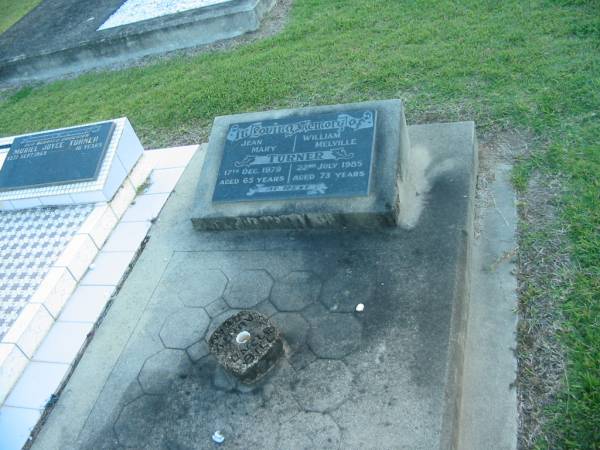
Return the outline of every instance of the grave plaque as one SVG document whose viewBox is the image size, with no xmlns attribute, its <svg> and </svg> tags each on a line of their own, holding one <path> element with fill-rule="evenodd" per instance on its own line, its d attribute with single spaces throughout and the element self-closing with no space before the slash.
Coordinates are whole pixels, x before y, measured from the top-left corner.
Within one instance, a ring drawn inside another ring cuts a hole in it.
<svg viewBox="0 0 600 450">
<path fill-rule="evenodd" d="M 98 124 L 15 138 L 11 146 L 0 172 L 0 192 L 58 185 L 62 185 L 95 180 L 98 176 L 104 157 L 112 136 L 114 128 L 113 122 L 107 122 Z"/>
<path fill-rule="evenodd" d="M 376 109 L 356 109 L 346 111 L 270 120 L 231 124 L 227 133 L 222 158 L 213 196 L 213 202 L 230 202 L 331 197 L 367 196 L 369 192 L 375 138 Z"/>
<path fill-rule="evenodd" d="M 402 162 L 410 150 L 407 129 L 401 100 L 394 99 L 369 101 L 359 103 L 245 113 L 215 118 L 198 181 L 196 199 L 191 219 L 196 230 L 266 229 L 271 228 L 374 228 L 397 225 L 399 205 L 398 182 L 402 175 Z"/>
</svg>

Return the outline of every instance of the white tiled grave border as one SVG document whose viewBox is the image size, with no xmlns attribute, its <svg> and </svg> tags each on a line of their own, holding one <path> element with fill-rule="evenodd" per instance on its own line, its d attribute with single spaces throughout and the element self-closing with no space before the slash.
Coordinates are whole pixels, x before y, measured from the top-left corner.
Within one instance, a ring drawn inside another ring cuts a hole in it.
<svg viewBox="0 0 600 450">
<path fill-rule="evenodd" d="M 146 151 L 111 202 L 96 205 L 50 270 L 24 310 L 0 344 L 0 449 L 5 450 L 21 450 L 54 394 L 59 391 L 84 345 L 88 336 L 123 277 L 146 235 L 199 145 Z"/>
</svg>

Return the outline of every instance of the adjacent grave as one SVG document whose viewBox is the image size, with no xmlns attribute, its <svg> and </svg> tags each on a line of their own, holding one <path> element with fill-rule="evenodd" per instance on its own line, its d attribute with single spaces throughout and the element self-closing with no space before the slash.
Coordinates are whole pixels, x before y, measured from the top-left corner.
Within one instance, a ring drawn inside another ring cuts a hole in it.
<svg viewBox="0 0 600 450">
<path fill-rule="evenodd" d="M 0 85 L 18 84 L 24 81 L 45 80 L 83 71 L 128 63 L 149 55 L 162 54 L 180 49 L 196 47 L 239 36 L 259 29 L 264 18 L 276 4 L 276 0 L 98 0 L 83 3 L 72 0 L 55 0 L 42 3 L 0 36 Z"/>
<path fill-rule="evenodd" d="M 398 195 L 397 180 L 401 176 L 402 160 L 409 152 L 407 132 L 401 101 L 397 100 L 256 113 L 219 117 L 215 120 L 199 185 L 197 206 L 192 221 L 198 230 L 235 229 L 239 228 L 356 226 L 373 227 L 396 224 L 398 212 Z"/>
<path fill-rule="evenodd" d="M 0 150 L 0 210 L 13 210 L 41 206 L 72 205 L 107 201 L 111 199 L 141 155 L 143 149 L 129 122 L 125 117 L 117 120 L 38 133 L 0 140 L 4 151 Z"/>
<path fill-rule="evenodd" d="M 128 175 L 144 151 L 127 118 L 0 139 L 0 379 L 0 406 L 44 336 L 100 248 L 135 195 L 135 189 Z"/>
<path fill-rule="evenodd" d="M 99 124 L 26 136 L 16 137 L 12 144 L 0 172 L 0 192 L 73 183 L 85 181 L 93 181 L 98 177 L 100 168 L 114 130 L 114 123 L 109 122 Z"/>
<path fill-rule="evenodd" d="M 0 139 L 0 317 L 0 449 L 19 450 L 44 412 L 58 394 L 88 336 L 136 255 L 148 232 L 198 146 L 144 151 L 128 120 L 123 118 L 98 123 Z"/>
</svg>

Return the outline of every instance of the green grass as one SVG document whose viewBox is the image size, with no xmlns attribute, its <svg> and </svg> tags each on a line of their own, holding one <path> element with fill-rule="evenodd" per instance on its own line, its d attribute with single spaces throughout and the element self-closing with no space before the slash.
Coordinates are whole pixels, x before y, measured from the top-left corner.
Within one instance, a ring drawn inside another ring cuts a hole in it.
<svg viewBox="0 0 600 450">
<path fill-rule="evenodd" d="M 1 34 L 13 25 L 24 16 L 39 4 L 42 0 L 0 0 L 0 34 Z"/>
<path fill-rule="evenodd" d="M 551 408 L 557 417 L 551 426 L 557 431 L 550 433 L 550 443 L 555 439 L 571 448 L 600 448 L 600 131 L 597 125 L 590 129 L 589 141 L 582 136 L 577 138 L 582 143 L 559 152 L 557 169 L 565 172 L 570 190 L 564 205 L 564 217 L 571 236 L 571 254 L 579 269 L 574 274 L 564 308 L 568 320 L 563 337 L 569 353 L 568 387 L 558 402 Z"/>
<path fill-rule="evenodd" d="M 216 115 L 278 107 L 322 104 L 397 97 L 405 99 L 409 122 L 475 120 L 481 132 L 510 128 L 526 129 L 546 143 L 521 160 L 515 170 L 515 185 L 524 190 L 533 171 L 563 179 L 565 194 L 561 206 L 561 222 L 570 235 L 569 249 L 575 269 L 570 286 L 563 291 L 548 287 L 545 295 L 558 297 L 568 292 L 562 305 L 566 319 L 561 337 L 567 351 L 568 376 L 560 399 L 548 408 L 549 427 L 538 443 L 539 448 L 599 448 L 600 436 L 600 119 L 600 3 L 596 1 L 507 0 L 503 1 L 296 0 L 288 27 L 279 35 L 223 53 L 205 53 L 189 58 L 179 57 L 153 65 L 116 72 L 87 74 L 76 79 L 21 90 L 0 102 L 0 134 L 9 135 L 128 115 L 147 146 L 167 144 L 200 128 L 206 130 Z"/>
</svg>

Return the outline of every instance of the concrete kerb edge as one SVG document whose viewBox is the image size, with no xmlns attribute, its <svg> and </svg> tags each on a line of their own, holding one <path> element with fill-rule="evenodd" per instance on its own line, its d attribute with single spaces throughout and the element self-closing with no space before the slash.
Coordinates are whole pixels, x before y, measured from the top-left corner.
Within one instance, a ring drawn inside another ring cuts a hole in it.
<svg viewBox="0 0 600 450">
<path fill-rule="evenodd" d="M 440 439 L 440 449 L 454 449 L 458 448 L 460 430 L 459 425 L 460 412 L 462 401 L 463 378 L 467 329 L 471 289 L 470 288 L 472 257 L 472 249 L 474 232 L 475 194 L 479 170 L 478 143 L 474 123 L 471 122 L 473 129 L 472 143 L 473 147 L 471 184 L 469 190 L 469 199 L 467 229 L 462 231 L 467 235 L 465 246 L 461 249 L 461 255 L 456 259 L 464 261 L 465 270 L 457 272 L 456 284 L 457 298 L 461 300 L 453 305 L 450 333 L 450 355 L 448 360 L 445 402 Z"/>
<path fill-rule="evenodd" d="M 473 258 L 471 266 L 471 295 L 476 296 L 470 306 L 465 347 L 464 374 L 458 431 L 457 447 L 462 449 L 495 448 L 506 450 L 516 450 L 518 433 L 518 410 L 515 386 L 517 364 L 515 355 L 517 326 L 517 284 L 514 261 L 508 257 L 517 246 L 516 236 L 517 226 L 516 198 L 510 179 L 511 165 L 497 161 L 494 166 L 494 182 L 488 187 L 493 198 L 493 206 L 479 206 L 483 227 L 481 236 L 473 241 Z M 496 225 L 506 229 L 504 236 L 501 231 L 494 229 Z"/>
</svg>

